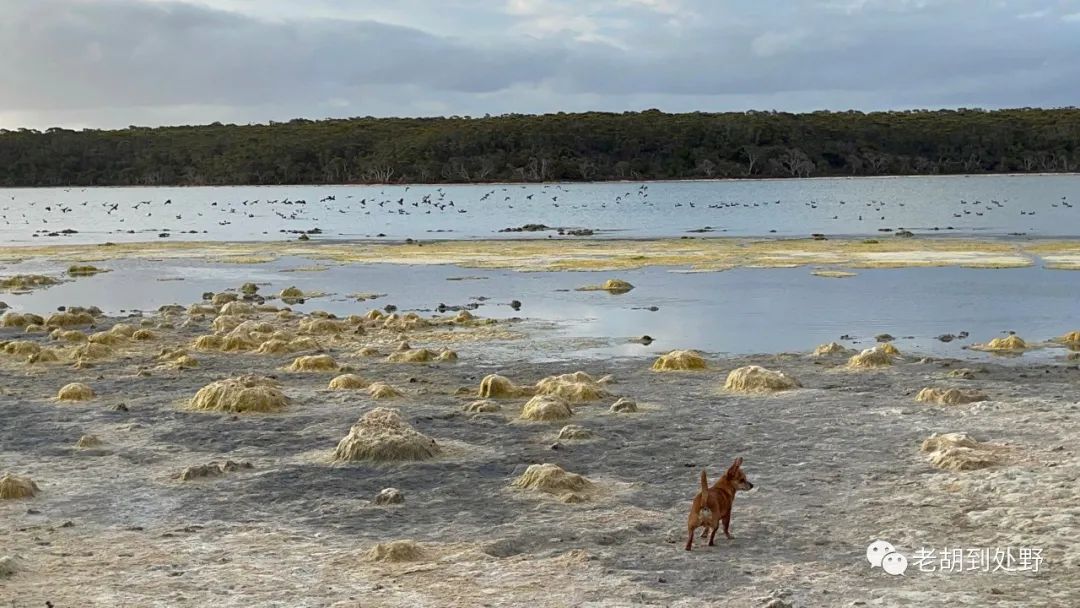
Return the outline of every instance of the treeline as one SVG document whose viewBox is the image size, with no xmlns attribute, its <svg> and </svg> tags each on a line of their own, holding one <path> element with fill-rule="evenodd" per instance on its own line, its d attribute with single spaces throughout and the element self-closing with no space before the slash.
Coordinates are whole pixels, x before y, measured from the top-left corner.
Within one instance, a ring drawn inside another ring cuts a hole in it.
<svg viewBox="0 0 1080 608">
<path fill-rule="evenodd" d="M 961 110 L 885 112 L 818 112 L 802 114 L 763 112 L 670 114 L 659 112 L 512 115 L 478 118 L 361 118 L 315 121 L 301 119 L 265 125 L 212 125 L 110 130 L 0 130 L 0 186 L 191 185 L 347 183 L 630 180 L 1032 172 L 1068 172 L 1080 170 L 1080 108 L 1059 109 Z"/>
</svg>

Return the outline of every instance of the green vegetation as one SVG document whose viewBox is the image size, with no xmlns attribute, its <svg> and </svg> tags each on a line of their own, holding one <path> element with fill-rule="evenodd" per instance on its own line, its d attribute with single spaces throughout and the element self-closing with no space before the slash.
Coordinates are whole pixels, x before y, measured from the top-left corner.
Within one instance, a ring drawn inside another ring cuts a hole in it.
<svg viewBox="0 0 1080 608">
<path fill-rule="evenodd" d="M 875 113 L 848 112 L 782 113 L 772 112 L 667 114 L 659 112 L 522 115 L 476 118 L 300 120 L 266 125 L 221 125 L 74 131 L 65 129 L 0 131 L 0 186 L 301 184 L 305 183 L 452 182 L 774 177 L 1076 171 L 1080 166 L 1080 108 L 1054 109 L 919 111 Z"/>
</svg>

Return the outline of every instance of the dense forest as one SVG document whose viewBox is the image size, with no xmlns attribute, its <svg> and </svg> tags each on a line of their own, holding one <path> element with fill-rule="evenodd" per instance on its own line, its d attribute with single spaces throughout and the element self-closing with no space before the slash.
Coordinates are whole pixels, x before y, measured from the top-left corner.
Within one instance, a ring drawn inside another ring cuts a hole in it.
<svg viewBox="0 0 1080 608">
<path fill-rule="evenodd" d="M 150 128 L 134 126 L 121 130 L 0 130 L 0 186 L 265 184 L 619 180 L 1032 172 L 1068 172 L 1080 170 L 1080 109 L 956 110 L 884 112 L 818 112 L 802 114 L 763 112 L 666 114 L 660 111 L 435 118 L 361 118 L 315 121 L 301 119 L 265 125 L 211 125 Z"/>
</svg>

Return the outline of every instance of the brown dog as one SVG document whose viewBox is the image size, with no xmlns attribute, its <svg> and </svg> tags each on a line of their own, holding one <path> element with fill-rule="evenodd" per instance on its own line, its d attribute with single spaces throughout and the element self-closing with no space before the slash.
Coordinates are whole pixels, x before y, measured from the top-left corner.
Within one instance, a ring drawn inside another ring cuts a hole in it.
<svg viewBox="0 0 1080 608">
<path fill-rule="evenodd" d="M 739 490 L 749 490 L 753 488 L 753 484 L 749 482 L 741 469 L 742 457 L 738 457 L 720 479 L 710 489 L 707 482 L 706 471 L 702 470 L 700 478 L 701 489 L 694 499 L 688 519 L 688 538 L 685 548 L 689 552 L 692 548 L 694 532 L 699 527 L 704 527 L 702 538 L 708 535 L 709 539 L 708 545 L 713 547 L 715 535 L 722 519 L 724 533 L 727 538 L 733 538 L 729 531 L 732 506 L 735 494 Z"/>
</svg>

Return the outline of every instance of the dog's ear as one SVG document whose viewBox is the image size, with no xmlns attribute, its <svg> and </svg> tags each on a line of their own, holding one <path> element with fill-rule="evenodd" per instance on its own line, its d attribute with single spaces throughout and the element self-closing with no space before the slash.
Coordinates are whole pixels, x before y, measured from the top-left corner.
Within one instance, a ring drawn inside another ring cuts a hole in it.
<svg viewBox="0 0 1080 608">
<path fill-rule="evenodd" d="M 732 464 L 727 471 L 726 475 L 734 475 L 740 468 L 743 461 L 743 457 L 739 457 L 734 460 Z"/>
</svg>

